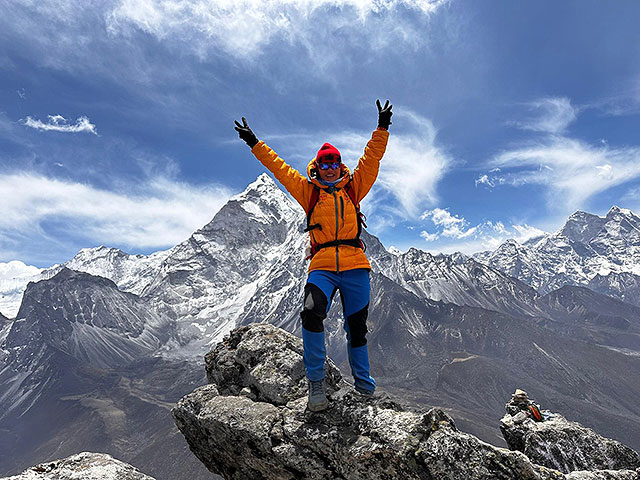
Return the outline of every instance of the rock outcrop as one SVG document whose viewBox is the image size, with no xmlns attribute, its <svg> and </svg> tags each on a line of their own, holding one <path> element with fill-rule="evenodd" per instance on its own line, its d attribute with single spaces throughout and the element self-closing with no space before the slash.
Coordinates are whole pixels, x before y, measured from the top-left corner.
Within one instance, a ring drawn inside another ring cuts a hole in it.
<svg viewBox="0 0 640 480">
<path fill-rule="evenodd" d="M 372 480 L 393 478 L 412 479 L 512 479 L 527 480 L 564 479 L 581 480 L 594 479 L 640 480 L 640 471 L 575 472 L 568 475 L 534 463 L 521 452 L 495 447 L 457 429 L 453 420 L 441 409 L 422 410 L 400 405 L 382 393 L 371 398 L 360 396 L 342 379 L 331 361 L 327 362 L 327 381 L 331 405 L 324 412 L 314 413 L 307 411 L 301 340 L 271 325 L 253 324 L 235 330 L 207 356 L 207 375 L 212 384 L 201 387 L 182 399 L 172 411 L 177 426 L 185 436 L 193 452 L 210 470 L 230 479 L 327 479 Z"/>
<path fill-rule="evenodd" d="M 555 413 L 545 421 L 537 422 L 521 413 L 512 416 L 508 412 L 501 420 L 501 429 L 509 447 L 522 452 L 535 463 L 567 473 L 582 470 L 616 470 L 640 468 L 640 455 L 630 448 L 614 440 L 602 437 L 591 429 L 565 419 L 562 415 Z"/>
<path fill-rule="evenodd" d="M 84 452 L 62 459 L 44 463 L 34 466 L 15 476 L 5 477 L 1 480 L 119 480 L 154 480 L 153 478 L 138 471 L 135 467 L 115 459 L 109 455 L 100 453 Z"/>
</svg>

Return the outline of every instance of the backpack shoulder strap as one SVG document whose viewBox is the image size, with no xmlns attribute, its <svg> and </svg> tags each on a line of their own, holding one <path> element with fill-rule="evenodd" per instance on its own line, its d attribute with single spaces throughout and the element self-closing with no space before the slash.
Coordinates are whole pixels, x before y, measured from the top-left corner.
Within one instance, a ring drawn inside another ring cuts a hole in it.
<svg viewBox="0 0 640 480">
<path fill-rule="evenodd" d="M 353 181 L 353 175 L 351 175 L 351 177 L 349 181 L 345 186 L 344 188 L 349 197 L 356 208 L 359 212 L 359 205 L 356 200 L 356 194 L 354 189 L 352 179 Z"/>
<path fill-rule="evenodd" d="M 317 203 L 319 198 L 320 190 L 318 186 L 312 183 L 313 189 L 310 198 L 307 211 L 307 215 L 310 216 Z"/>
<path fill-rule="evenodd" d="M 317 228 L 323 229 L 320 224 L 313 225 L 310 224 L 311 216 L 316 205 L 318 201 L 320 193 L 320 189 L 317 185 L 313 184 L 313 186 L 307 212 L 307 227 L 302 231 L 307 232 L 314 229 Z"/>
<path fill-rule="evenodd" d="M 350 180 L 345 186 L 344 188 L 346 192 L 351 200 L 355 208 L 358 219 L 358 237 L 359 239 L 362 229 L 362 227 L 367 228 L 367 226 L 365 222 L 366 218 L 364 214 L 360 210 L 360 206 L 358 202 L 357 204 L 355 190 L 352 183 L 353 175 L 351 175 Z"/>
</svg>

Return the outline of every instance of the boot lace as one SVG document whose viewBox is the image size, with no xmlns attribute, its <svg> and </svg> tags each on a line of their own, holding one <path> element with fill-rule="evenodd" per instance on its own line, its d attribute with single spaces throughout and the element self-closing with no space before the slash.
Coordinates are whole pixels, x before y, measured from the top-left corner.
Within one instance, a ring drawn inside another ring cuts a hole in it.
<svg viewBox="0 0 640 480">
<path fill-rule="evenodd" d="M 311 394 L 312 396 L 319 395 L 323 394 L 324 390 L 323 385 L 323 381 L 321 380 L 319 381 L 311 381 L 310 384 Z"/>
</svg>

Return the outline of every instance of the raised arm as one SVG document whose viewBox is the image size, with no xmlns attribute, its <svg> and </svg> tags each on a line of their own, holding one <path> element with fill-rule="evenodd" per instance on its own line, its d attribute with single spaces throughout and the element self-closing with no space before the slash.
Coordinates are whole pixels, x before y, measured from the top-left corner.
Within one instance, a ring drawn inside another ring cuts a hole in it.
<svg viewBox="0 0 640 480">
<path fill-rule="evenodd" d="M 236 120 L 234 129 L 238 132 L 240 138 L 245 141 L 250 148 L 255 157 L 268 169 L 273 173 L 276 178 L 306 211 L 308 207 L 312 186 L 308 184 L 307 178 L 303 176 L 294 168 L 289 165 L 262 141 L 259 141 L 248 125 L 245 117 L 242 117 L 242 125 Z"/>
<path fill-rule="evenodd" d="M 392 107 L 387 100 L 383 108 L 378 100 L 375 101 L 378 109 L 378 128 L 373 132 L 372 137 L 367 144 L 363 155 L 359 160 L 358 164 L 353 173 L 353 185 L 358 203 L 365 197 L 373 185 L 377 177 L 381 160 L 385 152 L 389 135 L 388 128 L 391 123 Z"/>
</svg>

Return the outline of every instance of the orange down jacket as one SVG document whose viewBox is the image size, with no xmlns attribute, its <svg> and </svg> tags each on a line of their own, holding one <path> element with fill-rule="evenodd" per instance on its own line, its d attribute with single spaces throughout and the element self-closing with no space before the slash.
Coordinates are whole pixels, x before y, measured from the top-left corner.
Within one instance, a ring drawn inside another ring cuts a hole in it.
<svg viewBox="0 0 640 480">
<path fill-rule="evenodd" d="M 378 175 L 380 161 L 384 154 L 389 134 L 387 130 L 379 129 L 374 131 L 352 175 L 347 165 L 341 164 L 341 180 L 336 184 L 333 192 L 329 193 L 318 180 L 315 169 L 315 158 L 310 161 L 307 168 L 308 178 L 302 175 L 294 168 L 289 165 L 261 140 L 251 151 L 261 163 L 273 173 L 276 178 L 298 202 L 308 215 L 314 185 L 320 187 L 320 193 L 310 220 L 311 225 L 320 224 L 322 228 L 309 231 L 311 244 L 319 244 L 339 240 L 353 239 L 357 236 L 358 228 L 356 209 L 344 188 L 347 183 L 351 181 L 358 205 L 370 190 Z M 371 269 L 370 264 L 361 248 L 348 245 L 342 245 L 320 249 L 312 258 L 308 271 L 323 270 L 339 272 L 359 268 Z"/>
</svg>

